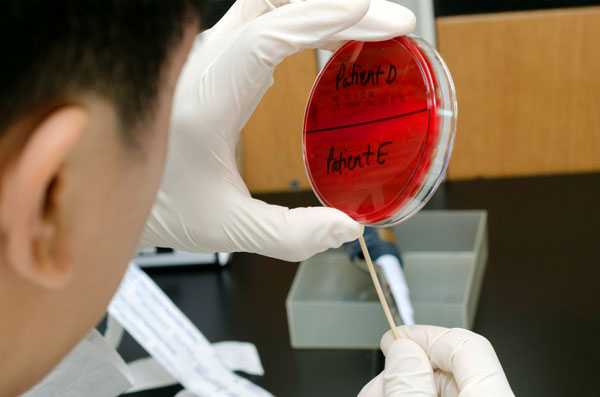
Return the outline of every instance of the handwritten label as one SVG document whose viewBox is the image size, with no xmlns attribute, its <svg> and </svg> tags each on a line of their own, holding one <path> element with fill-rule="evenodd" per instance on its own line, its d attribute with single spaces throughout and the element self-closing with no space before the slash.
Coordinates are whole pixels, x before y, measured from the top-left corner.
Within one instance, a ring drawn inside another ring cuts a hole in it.
<svg viewBox="0 0 600 397">
<path fill-rule="evenodd" d="M 397 81 L 398 74 L 397 68 L 394 64 L 384 65 L 379 65 L 369 68 L 364 68 L 361 64 L 354 63 L 348 68 L 345 63 L 342 63 L 336 76 L 336 90 L 344 88 L 349 88 L 353 86 L 379 86 L 382 82 L 388 85 L 390 85 Z"/>
<path fill-rule="evenodd" d="M 334 173 L 341 175 L 347 170 L 351 171 L 358 168 L 373 166 L 381 166 L 385 164 L 388 152 L 384 151 L 385 147 L 392 144 L 392 141 L 385 141 L 378 144 L 375 151 L 371 144 L 368 144 L 365 151 L 357 153 L 348 153 L 347 149 L 336 150 L 335 146 L 332 146 L 329 150 L 327 160 L 327 174 Z"/>
</svg>

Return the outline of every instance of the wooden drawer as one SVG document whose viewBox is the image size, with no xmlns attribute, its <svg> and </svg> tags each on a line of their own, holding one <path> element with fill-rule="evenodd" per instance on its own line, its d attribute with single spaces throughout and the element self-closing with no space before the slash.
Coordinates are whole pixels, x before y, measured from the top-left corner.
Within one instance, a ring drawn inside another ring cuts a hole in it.
<svg viewBox="0 0 600 397">
<path fill-rule="evenodd" d="M 454 77 L 458 94 L 459 114 L 456 146 L 449 172 L 450 179 L 564 173 L 600 170 L 600 7 L 450 17 L 439 18 L 437 22 L 439 48 Z"/>
</svg>

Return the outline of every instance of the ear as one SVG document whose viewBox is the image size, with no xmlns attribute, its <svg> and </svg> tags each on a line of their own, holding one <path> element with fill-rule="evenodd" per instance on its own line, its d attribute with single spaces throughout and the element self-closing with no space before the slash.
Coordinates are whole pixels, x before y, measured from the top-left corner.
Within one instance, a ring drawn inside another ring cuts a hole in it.
<svg viewBox="0 0 600 397">
<path fill-rule="evenodd" d="M 15 131 L 30 136 L 3 175 L 0 201 L 0 230 L 4 238 L 4 258 L 8 265 L 14 269 L 15 273 L 30 282 L 46 288 L 60 288 L 66 285 L 72 272 L 68 240 L 61 229 L 61 219 L 58 215 L 60 208 L 58 201 L 64 172 L 64 165 L 87 125 L 88 115 L 84 108 L 73 106 L 57 108 L 27 131 Z"/>
</svg>

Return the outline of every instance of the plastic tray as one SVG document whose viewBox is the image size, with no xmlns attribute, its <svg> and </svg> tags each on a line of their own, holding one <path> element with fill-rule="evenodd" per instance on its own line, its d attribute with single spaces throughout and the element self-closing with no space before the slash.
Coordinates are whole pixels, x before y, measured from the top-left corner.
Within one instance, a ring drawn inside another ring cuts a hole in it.
<svg viewBox="0 0 600 397">
<path fill-rule="evenodd" d="M 399 247 L 403 253 L 406 277 L 410 288 L 417 323 L 453 327 L 472 328 L 487 258 L 487 234 L 486 225 L 487 215 L 485 211 L 423 211 L 394 229 Z M 380 337 L 388 328 L 368 274 L 350 262 L 342 250 L 332 250 L 313 257 L 300 265 L 286 301 L 291 344 L 296 348 L 339 348 L 372 349 L 378 348 Z"/>
</svg>

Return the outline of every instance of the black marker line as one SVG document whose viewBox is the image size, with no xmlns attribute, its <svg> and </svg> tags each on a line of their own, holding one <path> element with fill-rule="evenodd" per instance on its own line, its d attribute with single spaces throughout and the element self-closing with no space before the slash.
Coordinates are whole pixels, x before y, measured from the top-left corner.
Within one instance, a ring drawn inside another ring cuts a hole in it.
<svg viewBox="0 0 600 397">
<path fill-rule="evenodd" d="M 304 133 L 311 133 L 322 132 L 352 127 L 368 124 L 391 120 L 393 119 L 406 117 L 411 116 L 415 114 L 425 112 L 429 110 L 428 108 L 424 108 L 409 112 L 381 118 L 362 122 L 343 125 L 310 130 L 309 130 Z"/>
</svg>

